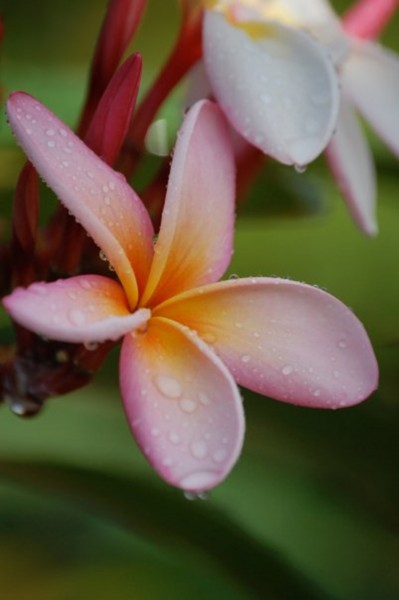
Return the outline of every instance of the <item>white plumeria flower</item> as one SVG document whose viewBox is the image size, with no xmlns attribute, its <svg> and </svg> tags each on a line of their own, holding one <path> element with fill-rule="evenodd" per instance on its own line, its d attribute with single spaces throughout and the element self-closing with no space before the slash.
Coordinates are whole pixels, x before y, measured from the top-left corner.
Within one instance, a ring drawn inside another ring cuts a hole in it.
<svg viewBox="0 0 399 600">
<path fill-rule="evenodd" d="M 204 61 L 212 91 L 234 128 L 251 144 L 285 164 L 306 165 L 326 148 L 329 163 L 356 223 L 366 233 L 373 236 L 377 231 L 375 215 L 376 189 L 375 170 L 371 152 L 359 126 L 354 109 L 362 113 L 396 155 L 399 155 L 399 59 L 374 41 L 357 38 L 346 31 L 326 0 L 223 0 L 209 3 L 204 22 Z M 358 19 L 370 19 L 370 11 L 358 11 Z M 357 32 L 352 21 L 351 31 Z"/>
</svg>

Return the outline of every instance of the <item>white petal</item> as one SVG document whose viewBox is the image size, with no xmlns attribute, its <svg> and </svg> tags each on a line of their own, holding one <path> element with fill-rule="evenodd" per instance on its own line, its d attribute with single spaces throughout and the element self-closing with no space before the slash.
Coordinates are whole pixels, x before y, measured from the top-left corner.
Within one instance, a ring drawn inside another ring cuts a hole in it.
<svg viewBox="0 0 399 600">
<path fill-rule="evenodd" d="M 374 163 L 370 148 L 360 128 L 356 117 L 348 102 L 342 101 L 337 128 L 327 149 L 327 155 L 331 169 L 338 183 L 354 219 L 358 226 L 368 235 L 374 235 L 378 232 L 375 215 L 376 195 L 376 177 Z"/>
<path fill-rule="evenodd" d="M 213 11 L 208 11 L 205 16 L 204 33 L 204 58 L 208 74 L 215 96 L 233 125 L 247 141 L 283 163 L 304 165 L 316 158 L 326 147 L 335 126 L 339 104 L 338 84 L 334 68 L 322 47 L 304 32 L 274 23 L 255 23 L 237 26 L 229 24 L 224 15 Z"/>
<path fill-rule="evenodd" d="M 357 41 L 349 58 L 345 63 L 342 70 L 342 79 L 345 90 L 360 111 L 395 154 L 399 157 L 399 57 L 393 53 L 372 42 Z"/>
</svg>

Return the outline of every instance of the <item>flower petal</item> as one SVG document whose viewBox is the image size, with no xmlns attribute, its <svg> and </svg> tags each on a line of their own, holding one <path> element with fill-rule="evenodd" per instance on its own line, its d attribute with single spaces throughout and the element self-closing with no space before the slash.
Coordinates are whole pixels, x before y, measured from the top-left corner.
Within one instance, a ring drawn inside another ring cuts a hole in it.
<svg viewBox="0 0 399 600">
<path fill-rule="evenodd" d="M 194 105 L 187 115 L 177 141 L 172 163 L 163 215 L 150 276 L 141 305 L 153 305 L 172 295 L 200 284 L 218 280 L 228 266 L 232 254 L 234 215 L 234 162 L 227 124 L 221 112 L 214 103 L 205 100 Z"/>
<path fill-rule="evenodd" d="M 309 32 L 319 40 L 330 52 L 334 60 L 339 62 L 342 58 L 347 48 L 347 41 L 338 18 L 327 0 L 273 0 L 263 3 L 262 0 L 257 0 L 262 7 L 261 11 L 264 18 L 268 20 L 275 20 L 292 27 L 303 29 Z"/>
<path fill-rule="evenodd" d="M 144 325 L 150 317 L 150 311 L 142 308 L 131 315 L 124 291 L 118 283 L 108 278 L 94 275 L 84 275 L 49 283 L 35 283 L 25 289 L 19 288 L 2 300 L 7 311 L 16 322 L 40 335 L 56 340 L 79 343 L 102 342 L 108 340 L 114 340 Z"/>
<path fill-rule="evenodd" d="M 138 197 L 128 185 L 122 175 L 115 172 L 92 152 L 70 130 L 39 102 L 25 93 L 15 92 L 8 101 L 8 116 L 15 135 L 33 164 L 64 204 L 93 238 L 115 269 L 126 291 L 132 310 L 136 304 L 138 295 L 137 286 L 141 289 L 147 276 L 152 255 L 152 241 L 153 229 L 147 212 Z"/>
<path fill-rule="evenodd" d="M 227 369 L 202 340 L 182 326 L 164 319 L 151 319 L 148 330 L 145 334 L 133 334 L 125 337 L 122 348 L 120 373 L 122 394 L 127 415 L 133 433 L 140 447 L 159 475 L 169 483 L 184 490 L 199 492 L 213 487 L 224 479 L 236 461 L 241 449 L 244 430 L 244 420 L 242 404 L 237 387 Z"/>
<path fill-rule="evenodd" d="M 398 0 L 358 0 L 355 4 L 350 7 L 345 13 L 342 18 L 342 24 L 346 32 L 352 36 L 369 39 L 378 37 L 391 18 L 398 7 Z"/>
<path fill-rule="evenodd" d="M 399 57 L 373 42 L 357 41 L 354 45 L 349 58 L 343 65 L 342 72 L 343 85 L 346 92 L 364 116 L 389 147 L 395 155 L 399 157 L 399 111 L 398 107 L 399 89 Z"/>
<path fill-rule="evenodd" d="M 350 211 L 355 221 L 362 231 L 369 235 L 374 235 L 378 232 L 375 215 L 376 195 L 376 178 L 374 162 L 370 148 L 361 130 L 357 119 L 348 102 L 342 99 L 340 113 L 336 130 L 327 149 L 327 155 L 331 169 L 347 202 Z"/>
<path fill-rule="evenodd" d="M 338 83 L 333 64 L 321 46 L 305 33 L 273 22 L 252 22 L 231 25 L 224 15 L 214 11 L 206 11 L 204 23 L 204 60 L 215 96 L 234 127 L 253 145 L 285 164 L 306 165 L 321 153 L 330 139 L 336 122 L 339 103 Z"/>
<path fill-rule="evenodd" d="M 281 279 L 253 278 L 222 282 L 185 293 L 165 303 L 154 311 L 155 315 L 173 319 L 197 331 L 213 348 L 230 370 L 238 383 L 255 391 L 286 402 L 312 407 L 333 408 L 355 404 L 363 400 L 375 389 L 378 375 L 376 361 L 365 330 L 353 313 L 339 301 L 325 292 L 311 286 Z"/>
</svg>

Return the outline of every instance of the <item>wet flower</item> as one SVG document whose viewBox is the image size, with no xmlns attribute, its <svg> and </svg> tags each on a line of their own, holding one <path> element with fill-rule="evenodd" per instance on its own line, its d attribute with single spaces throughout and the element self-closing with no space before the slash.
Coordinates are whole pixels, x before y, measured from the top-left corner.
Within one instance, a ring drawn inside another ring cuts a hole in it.
<svg viewBox="0 0 399 600">
<path fill-rule="evenodd" d="M 364 37 L 376 35 L 397 4 L 392 0 L 362 0 L 348 16 L 348 25 L 341 23 L 326 0 L 221 0 L 209 3 L 204 25 L 204 59 L 212 91 L 234 127 L 248 142 L 285 164 L 306 165 L 326 148 L 330 165 L 356 223 L 366 233 L 373 236 L 377 231 L 375 212 L 376 191 L 375 170 L 370 149 L 359 125 L 355 111 L 360 112 L 397 156 L 399 153 L 399 111 L 396 104 L 399 91 L 399 61 L 397 56 Z"/>
<path fill-rule="evenodd" d="M 231 259 L 234 218 L 234 164 L 227 126 L 217 106 L 209 101 L 198 102 L 187 114 L 175 148 L 158 240 L 153 244 L 153 229 L 147 212 L 124 178 L 91 152 L 64 124 L 32 97 L 16 92 L 8 102 L 8 116 L 15 135 L 38 171 L 98 245 L 120 281 L 97 275 L 82 275 L 50 283 L 35 283 L 25 289 L 19 288 L 3 300 L 6 309 L 19 324 L 47 337 L 64 341 L 90 344 L 123 337 L 120 365 L 120 383 L 125 409 L 135 439 L 154 468 L 169 483 L 194 493 L 214 487 L 227 475 L 240 454 L 244 430 L 244 414 L 237 384 L 282 401 L 310 407 L 333 408 L 349 406 L 364 400 L 375 388 L 378 374 L 374 354 L 362 325 L 348 308 L 324 291 L 304 284 L 273 278 L 232 279 L 218 283 Z"/>
</svg>

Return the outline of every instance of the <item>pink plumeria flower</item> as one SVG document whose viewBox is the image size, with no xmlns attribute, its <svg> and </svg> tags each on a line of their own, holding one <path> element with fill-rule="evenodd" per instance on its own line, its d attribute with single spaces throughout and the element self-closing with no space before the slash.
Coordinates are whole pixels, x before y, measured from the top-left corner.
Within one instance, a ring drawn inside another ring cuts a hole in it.
<svg viewBox="0 0 399 600">
<path fill-rule="evenodd" d="M 17 322 L 43 336 L 67 342 L 90 343 L 123 337 L 120 365 L 120 383 L 125 409 L 135 439 L 155 470 L 170 484 L 194 492 L 210 489 L 225 477 L 240 455 L 244 430 L 244 414 L 237 384 L 282 401 L 310 407 L 331 408 L 350 406 L 363 400 L 375 389 L 378 375 L 374 354 L 362 325 L 348 308 L 324 291 L 304 284 L 273 278 L 234 279 L 216 283 L 229 264 L 233 248 L 234 202 L 234 164 L 228 130 L 219 108 L 208 100 L 197 103 L 187 114 L 175 148 L 159 236 L 153 246 L 153 228 L 144 206 L 123 178 L 88 149 L 64 124 L 31 96 L 15 92 L 8 101 L 8 116 L 17 139 L 45 180 L 93 238 L 115 270 L 120 282 L 99 275 L 82 275 L 51 283 L 36 283 L 25 289 L 18 289 L 3 300 L 7 311 Z"/>
<path fill-rule="evenodd" d="M 375 215 L 376 193 L 375 169 L 370 149 L 359 125 L 354 109 L 360 111 L 395 154 L 399 157 L 399 62 L 398 57 L 375 42 L 355 37 L 358 32 L 372 35 L 395 4 L 395 0 L 363 0 L 369 10 L 358 10 L 351 17 L 348 34 L 326 0 L 219 0 L 207 11 L 204 27 L 204 59 L 212 91 L 234 127 L 247 141 L 282 163 L 304 165 L 312 160 L 327 147 L 329 163 L 356 223 L 365 233 L 372 235 L 378 232 Z"/>
</svg>

